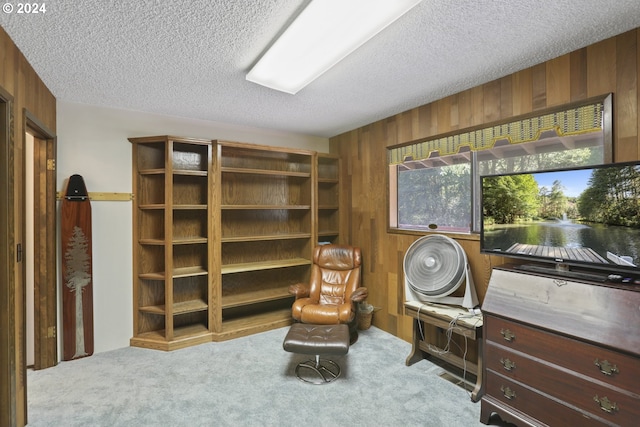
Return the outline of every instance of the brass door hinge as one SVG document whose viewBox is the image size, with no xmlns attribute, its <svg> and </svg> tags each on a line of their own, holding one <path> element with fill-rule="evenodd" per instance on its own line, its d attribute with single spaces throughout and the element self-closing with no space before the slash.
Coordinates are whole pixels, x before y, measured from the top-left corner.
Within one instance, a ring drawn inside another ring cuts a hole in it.
<svg viewBox="0 0 640 427">
<path fill-rule="evenodd" d="M 55 159 L 47 159 L 47 170 L 51 171 L 55 171 Z"/>
<path fill-rule="evenodd" d="M 56 338 L 56 327 L 54 326 L 52 326 L 48 328 L 47 338 Z"/>
</svg>

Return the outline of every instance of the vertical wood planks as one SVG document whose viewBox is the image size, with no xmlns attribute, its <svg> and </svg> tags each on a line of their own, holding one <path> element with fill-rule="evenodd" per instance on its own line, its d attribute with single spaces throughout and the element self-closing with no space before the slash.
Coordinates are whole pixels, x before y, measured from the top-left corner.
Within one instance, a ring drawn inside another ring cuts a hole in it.
<svg viewBox="0 0 640 427">
<path fill-rule="evenodd" d="M 637 85 L 638 73 L 637 61 L 638 61 L 636 32 L 631 31 L 616 37 L 616 60 L 615 75 L 616 87 L 614 100 L 615 104 L 614 117 L 617 139 L 615 161 L 623 161 L 633 160 L 639 157 L 637 136 L 638 132 L 638 89 Z"/>
<path fill-rule="evenodd" d="M 400 308 L 404 298 L 402 259 L 408 247 L 419 235 L 389 233 L 387 229 L 388 213 L 388 189 L 383 191 L 379 185 L 388 186 L 388 169 L 386 163 L 386 148 L 392 146 L 452 131 L 480 125 L 614 92 L 614 149 L 616 161 L 640 159 L 638 103 L 640 99 L 637 81 L 640 77 L 638 62 L 638 47 L 640 43 L 640 28 L 626 33 L 487 83 L 332 138 L 330 142 L 332 152 L 340 153 L 345 171 L 340 194 L 352 194 L 350 219 L 343 221 L 352 223 L 349 243 L 361 247 L 364 258 L 375 262 L 375 266 L 367 266 L 363 272 L 363 281 L 369 289 L 369 302 L 380 309 L 374 316 L 373 321 L 375 325 L 406 340 L 410 340 L 411 322 L 407 321 Z M 480 301 L 484 297 L 492 267 L 504 263 L 504 258 L 480 254 L 477 236 L 458 236 L 468 255 Z"/>
<path fill-rule="evenodd" d="M 24 304 L 24 296 L 21 270 L 23 264 L 15 262 L 15 248 L 18 243 L 23 243 L 23 229 L 20 225 L 24 214 L 23 195 L 18 192 L 21 188 L 22 153 L 25 141 L 25 110 L 55 133 L 56 126 L 56 100 L 3 29 L 0 26 L 0 88 L 14 99 L 10 105 L 14 122 L 7 124 L 12 132 L 13 145 L 0 147 L 0 150 L 6 150 L 7 157 L 0 156 L 1 160 L 0 169 L 8 171 L 7 195 L 3 191 L 0 203 L 6 216 L 0 213 L 2 234 L 0 244 L 9 249 L 2 252 L 3 256 L 0 262 L 4 273 L 0 279 L 0 294 L 9 302 L 6 316 L 0 316 L 0 329 L 7 331 L 7 335 L 1 335 L 3 341 L 0 346 L 9 351 L 0 353 L 0 425 L 26 425 L 26 371 L 22 351 L 25 337 L 22 316 Z"/>
</svg>

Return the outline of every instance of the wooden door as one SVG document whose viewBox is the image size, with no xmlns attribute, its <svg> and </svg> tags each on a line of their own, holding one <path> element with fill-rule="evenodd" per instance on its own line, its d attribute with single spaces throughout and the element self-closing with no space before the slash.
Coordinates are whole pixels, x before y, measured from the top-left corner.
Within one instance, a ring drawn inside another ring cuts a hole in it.
<svg viewBox="0 0 640 427">
<path fill-rule="evenodd" d="M 57 365 L 57 334 L 56 329 L 57 315 L 56 282 L 57 284 L 56 255 L 57 240 L 56 235 L 56 178 L 55 165 L 56 153 L 55 138 L 53 134 L 33 116 L 27 112 L 26 121 L 29 133 L 34 136 L 33 158 L 34 184 L 33 210 L 34 232 L 34 258 L 32 263 L 34 270 L 34 334 L 35 338 L 34 347 L 35 358 L 34 363 L 34 369 L 42 369 Z"/>
<path fill-rule="evenodd" d="M 27 408 L 26 397 L 26 338 L 25 334 L 26 314 L 26 283 L 25 242 L 26 227 L 25 216 L 25 152 L 25 134 L 14 140 L 13 179 L 13 226 L 10 230 L 14 240 L 13 248 L 15 248 L 11 266 L 14 272 L 13 310 L 15 314 L 13 326 L 15 341 L 15 347 L 12 356 L 18 375 L 15 385 L 15 398 L 17 411 L 16 416 L 16 425 L 21 426 L 26 424 L 26 412 Z"/>
</svg>

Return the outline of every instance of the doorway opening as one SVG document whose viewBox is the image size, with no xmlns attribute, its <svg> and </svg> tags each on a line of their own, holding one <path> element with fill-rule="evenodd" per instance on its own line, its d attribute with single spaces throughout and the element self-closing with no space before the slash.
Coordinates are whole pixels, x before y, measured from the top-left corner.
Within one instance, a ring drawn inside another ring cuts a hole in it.
<svg viewBox="0 0 640 427">
<path fill-rule="evenodd" d="M 24 246 L 25 272 L 25 303 L 26 307 L 25 311 L 26 317 L 25 328 L 26 350 L 26 365 L 27 369 L 34 368 L 35 362 L 35 351 L 34 347 L 35 335 L 34 309 L 35 305 L 34 296 L 34 274 L 36 266 L 36 261 L 34 257 L 34 245 L 35 241 L 34 230 L 34 166 L 33 161 L 34 139 L 34 135 L 27 130 L 25 134 L 25 164 L 24 168 L 25 172 L 25 178 L 24 182 L 25 190 L 25 241 Z"/>
</svg>

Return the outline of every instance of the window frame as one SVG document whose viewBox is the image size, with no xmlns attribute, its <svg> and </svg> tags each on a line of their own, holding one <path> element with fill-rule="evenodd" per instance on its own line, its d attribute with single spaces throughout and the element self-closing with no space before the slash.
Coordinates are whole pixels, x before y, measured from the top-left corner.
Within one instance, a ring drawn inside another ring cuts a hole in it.
<svg viewBox="0 0 640 427">
<path fill-rule="evenodd" d="M 612 100 L 613 94 L 609 93 L 605 95 L 546 109 L 480 125 L 462 129 L 387 147 L 388 170 L 386 174 L 387 188 L 387 203 L 386 216 L 387 232 L 393 234 L 426 235 L 434 233 L 445 235 L 449 234 L 457 238 L 469 238 L 476 240 L 480 231 L 481 210 L 480 189 L 481 176 L 479 172 L 478 159 L 478 152 L 495 148 L 494 144 L 482 149 L 470 150 L 471 199 L 470 204 L 471 224 L 470 231 L 466 232 L 433 229 L 429 230 L 408 229 L 393 227 L 392 222 L 398 224 L 398 191 L 397 162 L 391 163 L 391 151 L 400 148 L 414 145 L 429 141 L 448 139 L 460 135 L 520 121 L 528 120 L 548 115 L 591 105 L 602 104 L 602 131 L 603 164 L 613 162 L 613 135 Z M 462 147 L 472 148 L 468 145 L 459 144 L 458 150 Z M 541 140 L 540 139 L 519 143 L 525 144 Z M 392 203 L 392 196 L 397 199 Z M 391 210 L 395 205 L 394 214 Z"/>
</svg>

